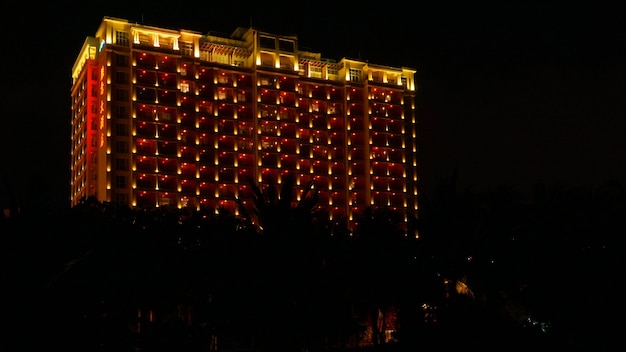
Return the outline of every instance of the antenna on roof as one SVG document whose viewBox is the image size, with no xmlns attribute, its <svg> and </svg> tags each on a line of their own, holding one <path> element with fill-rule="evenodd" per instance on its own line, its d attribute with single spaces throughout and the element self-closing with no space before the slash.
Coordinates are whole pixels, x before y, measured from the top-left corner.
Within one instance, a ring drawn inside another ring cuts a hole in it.
<svg viewBox="0 0 626 352">
<path fill-rule="evenodd" d="M 143 25 L 144 21 L 144 15 L 142 11 L 141 16 L 141 22 Z"/>
<path fill-rule="evenodd" d="M 250 27 L 253 27 L 252 20 L 252 16 L 250 16 Z"/>
</svg>

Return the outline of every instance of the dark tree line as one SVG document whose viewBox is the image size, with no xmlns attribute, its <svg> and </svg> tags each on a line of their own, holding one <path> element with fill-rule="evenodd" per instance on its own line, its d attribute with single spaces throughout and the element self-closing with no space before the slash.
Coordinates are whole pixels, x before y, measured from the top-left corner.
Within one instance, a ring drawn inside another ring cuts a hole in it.
<svg viewBox="0 0 626 352">
<path fill-rule="evenodd" d="M 404 218 L 384 207 L 369 207 L 360 217 L 358 231 L 350 231 L 328 217 L 327 210 L 319 207 L 312 185 L 297 189 L 291 178 L 280 184 L 252 185 L 257 199 L 252 213 L 241 207 L 238 215 L 225 211 L 166 208 L 140 210 L 86 199 L 72 209 L 2 219 L 0 224 L 4 239 L 5 305 L 13 322 L 7 332 L 18 341 L 10 350 L 28 349 L 41 342 L 68 350 L 93 351 L 225 351 L 229 350 L 346 351 L 363 345 L 372 349 L 407 350 L 434 343 L 455 347 L 498 347 L 505 336 L 508 350 L 544 346 L 560 347 L 587 346 L 599 350 L 616 340 L 617 328 L 613 319 L 623 304 L 618 291 L 623 265 L 620 237 L 626 232 L 626 192 L 618 182 L 595 188 L 537 186 L 530 200 L 512 188 L 502 187 L 483 193 L 457 189 L 454 177 L 442 181 L 432 194 L 420 195 L 420 217 L 409 221 L 409 229 L 418 230 L 419 238 L 407 234 L 400 225 Z"/>
</svg>

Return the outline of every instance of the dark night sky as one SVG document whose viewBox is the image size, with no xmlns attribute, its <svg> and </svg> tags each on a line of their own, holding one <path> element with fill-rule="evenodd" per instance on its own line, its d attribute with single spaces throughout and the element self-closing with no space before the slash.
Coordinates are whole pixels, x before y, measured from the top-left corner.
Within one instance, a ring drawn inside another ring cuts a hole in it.
<svg viewBox="0 0 626 352">
<path fill-rule="evenodd" d="M 281 7 L 262 6 L 255 2 L 195 2 L 180 0 L 167 5 L 161 2 L 128 2 L 91 5 L 89 11 L 78 5 L 45 5 L 38 7 L 25 3 L 16 5 L 11 21 L 3 20 L 3 115 L 0 119 L 0 168 L 25 203 L 42 202 L 56 206 L 69 204 L 70 101 L 71 68 L 86 36 L 94 34 L 103 16 L 119 17 L 155 26 L 230 33 L 237 27 L 253 26 L 280 34 L 297 34 L 300 44 L 333 59 L 349 57 L 392 66 L 405 66 L 417 69 L 418 99 L 417 111 L 422 190 L 428 193 L 434 184 L 457 168 L 461 187 L 482 190 L 504 185 L 526 191 L 540 180 L 548 184 L 595 186 L 611 179 L 626 184 L 626 36 L 624 12 L 600 2 L 494 2 L 478 1 L 459 6 L 458 2 L 418 2 L 403 10 L 369 9 L 365 2 L 322 3 L 318 2 L 297 2 Z"/>
</svg>

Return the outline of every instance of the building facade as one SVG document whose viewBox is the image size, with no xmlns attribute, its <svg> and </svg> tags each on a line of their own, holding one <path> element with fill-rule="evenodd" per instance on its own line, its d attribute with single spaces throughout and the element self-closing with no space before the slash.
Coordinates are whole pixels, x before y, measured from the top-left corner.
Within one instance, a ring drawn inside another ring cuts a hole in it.
<svg viewBox="0 0 626 352">
<path fill-rule="evenodd" d="M 87 37 L 72 69 L 71 174 L 71 205 L 91 195 L 104 202 L 112 202 L 147 208 L 168 206 L 213 209 L 225 208 L 237 214 L 237 199 L 250 208 L 253 203 L 249 178 L 263 185 L 274 183 L 278 185 L 290 173 L 300 187 L 312 181 L 321 205 L 327 205 L 331 218 L 353 225 L 357 215 L 370 206 L 383 206 L 403 214 L 406 218 L 417 215 L 418 175 L 416 132 L 414 69 L 381 65 L 345 58 L 338 60 L 325 59 L 317 52 L 300 50 L 297 36 L 271 34 L 255 28 L 237 28 L 230 36 L 154 27 L 105 16 L 95 35 Z"/>
</svg>

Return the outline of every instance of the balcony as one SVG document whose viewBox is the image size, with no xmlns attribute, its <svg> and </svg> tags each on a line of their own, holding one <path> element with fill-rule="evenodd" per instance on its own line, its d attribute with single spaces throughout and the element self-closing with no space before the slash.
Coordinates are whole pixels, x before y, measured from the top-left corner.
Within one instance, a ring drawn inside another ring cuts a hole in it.
<svg viewBox="0 0 626 352">
<path fill-rule="evenodd" d="M 155 172 L 157 163 L 155 157 L 141 156 L 136 159 L 136 169 L 138 172 L 153 173 Z"/>
<path fill-rule="evenodd" d="M 239 88 L 248 89 L 253 87 L 253 83 L 252 76 L 243 74 L 240 74 L 236 76 L 237 86 Z"/>
<path fill-rule="evenodd" d="M 330 89 L 330 100 L 332 101 L 343 102 L 344 98 L 344 90 L 341 88 L 334 88 L 334 87 Z"/>
<path fill-rule="evenodd" d="M 176 74 L 172 74 L 164 72 L 159 72 L 157 76 L 157 81 L 160 88 L 173 89 L 177 89 L 177 78 Z"/>
<path fill-rule="evenodd" d="M 177 174 L 177 163 L 176 159 L 170 158 L 158 158 L 158 168 L 160 173 L 165 173 L 174 175 Z"/>
<path fill-rule="evenodd" d="M 206 84 L 203 83 L 198 86 L 198 97 L 200 98 L 213 100 L 214 94 L 214 90 L 212 85 Z"/>
<path fill-rule="evenodd" d="M 161 55 L 157 57 L 159 71 L 167 72 L 172 73 L 176 73 L 177 65 L 177 61 L 176 57 L 168 56 L 161 56 Z"/>
<path fill-rule="evenodd" d="M 167 128 L 160 129 L 159 136 L 162 139 L 166 138 L 170 139 L 174 139 L 174 141 L 165 141 L 161 140 L 157 143 L 157 147 L 159 154 L 163 155 L 174 156 L 178 155 L 178 146 L 175 140 L 177 135 L 176 130 L 176 126 L 171 125 Z M 184 137 L 187 137 L 191 132 L 187 132 Z"/>
<path fill-rule="evenodd" d="M 194 97 L 192 96 L 184 96 L 182 97 L 181 98 L 181 103 L 180 108 L 183 113 L 187 114 L 191 114 L 196 112 L 196 101 Z"/>
<path fill-rule="evenodd" d="M 136 185 L 138 190 L 154 190 L 156 186 L 157 180 L 155 175 L 143 174 L 139 174 L 137 177 L 136 181 Z"/>
<path fill-rule="evenodd" d="M 135 90 L 136 95 L 138 103 L 139 102 L 150 103 L 154 103 L 156 102 L 157 92 L 156 94 L 156 89 L 152 88 L 142 87 L 136 87 Z"/>
<path fill-rule="evenodd" d="M 296 140 L 294 139 L 281 139 L 280 145 L 281 149 L 281 153 L 286 154 L 296 154 Z"/>
<path fill-rule="evenodd" d="M 234 182 L 235 178 L 235 174 L 236 170 L 231 167 L 227 167 L 229 168 L 220 168 L 218 174 L 218 178 L 220 182 Z M 222 187 L 220 187 L 220 195 L 227 195 L 222 193 Z M 234 187 L 231 187 L 233 192 L 232 196 L 234 196 Z M 226 193 L 229 194 L 231 193 Z"/>
<path fill-rule="evenodd" d="M 178 139 L 178 135 L 177 126 L 173 124 L 172 125 L 168 124 L 163 124 L 165 125 L 159 125 L 158 137 L 161 139 L 167 139 L 171 141 L 175 141 Z"/>
<path fill-rule="evenodd" d="M 317 175 L 328 175 L 328 166 L 327 162 L 318 160 L 316 160 L 313 164 L 313 172 Z"/>
<path fill-rule="evenodd" d="M 152 140 L 144 139 L 137 139 L 135 143 L 136 151 L 138 155 L 154 156 L 156 152 L 157 148 L 157 144 L 156 141 Z"/>
<path fill-rule="evenodd" d="M 136 67 L 139 68 L 150 69 L 152 70 L 156 68 L 156 64 L 157 60 L 155 55 L 146 53 L 144 52 L 137 52 L 135 56 Z"/>
<path fill-rule="evenodd" d="M 159 191 L 172 192 L 176 192 L 177 190 L 177 177 L 173 176 L 165 175 L 159 177 L 158 182 Z"/>
<path fill-rule="evenodd" d="M 203 180 L 213 182 L 215 179 L 215 168 L 204 165 L 199 168 L 199 175 L 201 180 Z"/>
<path fill-rule="evenodd" d="M 181 146 L 181 160 L 188 162 L 195 162 L 196 160 L 197 151 L 195 147 L 189 146 Z"/>
<path fill-rule="evenodd" d="M 294 91 L 295 89 L 295 84 L 296 80 L 291 77 L 283 76 L 279 78 L 280 89 L 284 91 Z"/>
<path fill-rule="evenodd" d="M 181 164 L 181 175 L 193 178 L 195 178 L 196 174 L 196 165 L 192 163 L 185 163 L 185 162 Z"/>
<path fill-rule="evenodd" d="M 237 109 L 237 119 L 241 121 L 252 121 L 253 119 L 253 115 L 252 113 L 253 109 L 248 106 L 238 106 Z"/>
<path fill-rule="evenodd" d="M 172 106 L 176 106 L 177 102 L 177 94 L 175 90 L 160 89 L 157 91 L 159 104 L 166 104 Z"/>
<path fill-rule="evenodd" d="M 261 158 L 262 166 L 266 168 L 277 168 L 278 166 L 278 159 L 277 154 L 273 153 L 262 153 Z"/>
<path fill-rule="evenodd" d="M 195 128 L 195 124 L 196 120 L 195 116 L 193 114 L 183 113 L 182 112 L 180 119 L 180 125 L 187 128 Z"/>
<path fill-rule="evenodd" d="M 297 161 L 297 157 L 294 155 L 283 155 L 280 157 L 281 163 L 281 168 L 284 169 L 296 170 Z"/>
<path fill-rule="evenodd" d="M 229 167 L 234 167 L 235 163 L 236 153 L 230 152 L 225 152 L 223 151 L 219 153 L 218 159 L 218 163 L 220 166 Z"/>
<path fill-rule="evenodd" d="M 157 75 L 156 71 L 152 70 L 142 69 L 138 69 L 135 74 L 136 84 L 145 86 L 154 87 L 157 81 Z"/>
<path fill-rule="evenodd" d="M 203 67 L 198 69 L 198 82 L 209 84 L 213 84 L 214 78 L 214 73 L 213 69 L 205 68 Z"/>
<path fill-rule="evenodd" d="M 195 180 L 185 179 L 186 180 L 181 180 L 181 192 L 186 195 L 191 196 L 195 196 L 196 194 L 196 182 Z"/>
<path fill-rule="evenodd" d="M 289 107 L 293 107 L 295 106 L 296 96 L 295 98 L 295 93 L 291 92 L 280 92 L 279 98 L 280 104 Z"/>
<path fill-rule="evenodd" d="M 136 126 L 136 133 L 137 137 L 144 137 L 150 139 L 151 139 L 155 138 L 157 129 L 156 124 L 153 123 L 141 122 Z"/>
<path fill-rule="evenodd" d="M 251 168 L 255 167 L 255 163 L 254 156 L 251 154 L 238 154 L 237 159 L 238 167 Z"/>
<path fill-rule="evenodd" d="M 277 93 L 275 90 L 269 89 L 262 89 L 260 92 L 260 102 L 264 104 L 275 105 L 277 100 Z"/>
</svg>

